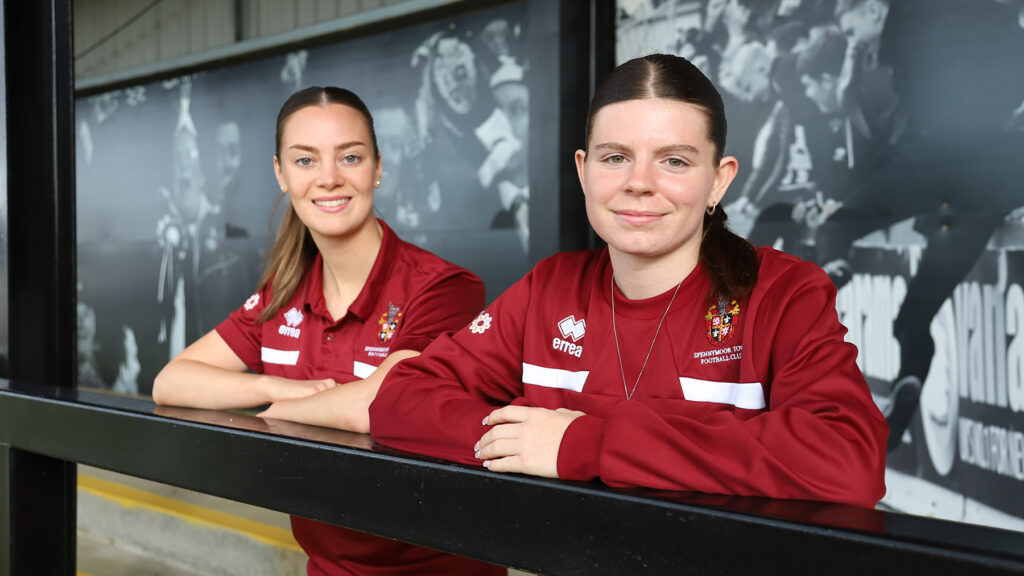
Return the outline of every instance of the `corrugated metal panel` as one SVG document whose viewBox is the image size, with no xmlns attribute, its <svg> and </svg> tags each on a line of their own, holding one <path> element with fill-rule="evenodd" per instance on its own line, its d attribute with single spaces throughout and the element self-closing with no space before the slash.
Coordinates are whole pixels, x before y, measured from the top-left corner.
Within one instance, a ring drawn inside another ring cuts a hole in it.
<svg viewBox="0 0 1024 576">
<path fill-rule="evenodd" d="M 236 40 L 236 0 L 164 0 L 140 17 L 126 25 L 150 4 L 149 0 L 74 0 L 75 54 L 89 53 L 76 58 L 75 73 L 78 80 L 115 75 L 119 72 L 179 60 L 244 41 L 282 34 L 383 7 L 407 3 L 412 0 L 242 0 L 240 13 L 245 19 L 242 33 Z M 114 36 L 91 49 L 97 42 L 123 26 Z"/>
<path fill-rule="evenodd" d="M 234 41 L 234 0 L 164 0 L 140 17 L 137 16 L 149 6 L 149 2 L 134 0 L 78 0 L 74 6 L 75 54 L 81 56 L 76 59 L 76 76 L 80 78 L 149 64 L 211 49 Z M 97 46 L 95 44 L 116 31 L 114 35 Z"/>
</svg>

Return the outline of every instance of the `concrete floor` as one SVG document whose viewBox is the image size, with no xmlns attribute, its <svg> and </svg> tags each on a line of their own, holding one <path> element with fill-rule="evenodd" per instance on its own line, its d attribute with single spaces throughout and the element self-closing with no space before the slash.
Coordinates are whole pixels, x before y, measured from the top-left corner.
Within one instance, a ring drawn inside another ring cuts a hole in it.
<svg viewBox="0 0 1024 576">
<path fill-rule="evenodd" d="M 306 558 L 291 535 L 289 517 L 285 514 L 187 490 L 79 465 L 77 569 L 79 576 L 300 576 L 304 574 Z M 509 570 L 510 576 L 530 576 L 525 572 Z"/>
</svg>

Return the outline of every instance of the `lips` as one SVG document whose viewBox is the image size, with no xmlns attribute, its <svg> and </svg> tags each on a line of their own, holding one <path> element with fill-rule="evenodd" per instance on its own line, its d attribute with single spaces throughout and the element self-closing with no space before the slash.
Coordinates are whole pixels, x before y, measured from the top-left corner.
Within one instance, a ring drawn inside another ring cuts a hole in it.
<svg viewBox="0 0 1024 576">
<path fill-rule="evenodd" d="M 634 226 L 642 226 L 656 221 L 661 218 L 664 214 L 660 212 L 635 210 L 612 210 L 619 219 Z"/>
<path fill-rule="evenodd" d="M 330 210 L 339 210 L 345 207 L 350 202 L 351 198 L 349 197 L 330 197 L 328 198 L 321 198 L 313 200 L 313 204 L 321 209 Z"/>
</svg>

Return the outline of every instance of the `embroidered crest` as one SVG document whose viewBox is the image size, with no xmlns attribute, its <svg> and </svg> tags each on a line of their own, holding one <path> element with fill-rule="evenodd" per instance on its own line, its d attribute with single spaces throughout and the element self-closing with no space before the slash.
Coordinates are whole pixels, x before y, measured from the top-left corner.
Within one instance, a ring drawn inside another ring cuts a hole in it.
<svg viewBox="0 0 1024 576">
<path fill-rule="evenodd" d="M 470 331 L 475 334 L 482 334 L 491 327 L 492 317 L 486 312 L 481 312 L 471 323 L 469 327 Z"/>
<path fill-rule="evenodd" d="M 713 344 L 723 344 L 729 341 L 738 327 L 740 307 L 734 299 L 727 304 L 725 300 L 719 300 L 718 304 L 713 304 L 708 310 L 705 316 L 708 341 Z"/>
<path fill-rule="evenodd" d="M 379 328 L 378 332 L 378 336 L 381 343 L 386 343 L 390 341 L 399 327 L 403 318 L 403 314 L 398 307 L 389 302 L 388 311 L 382 315 L 378 321 Z"/>
<path fill-rule="evenodd" d="M 258 293 L 252 295 L 248 298 L 244 304 L 244 308 L 246 311 L 250 311 L 257 306 L 260 300 L 260 297 Z"/>
</svg>

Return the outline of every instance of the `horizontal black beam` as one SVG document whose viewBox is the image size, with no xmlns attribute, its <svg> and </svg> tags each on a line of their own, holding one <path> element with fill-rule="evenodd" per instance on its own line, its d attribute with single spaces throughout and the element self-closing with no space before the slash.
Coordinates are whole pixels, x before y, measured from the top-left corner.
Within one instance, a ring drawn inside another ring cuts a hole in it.
<svg viewBox="0 0 1024 576">
<path fill-rule="evenodd" d="M 375 444 L 365 435 L 265 420 L 242 413 L 157 408 L 149 401 L 57 387 L 20 387 L 16 392 L 0 380 L 0 444 L 54 458 L 78 462 L 542 574 L 739 573 L 778 574 L 807 573 L 848 574 L 1024 574 L 1024 533 L 839 505 L 693 494 L 611 489 L 598 484 L 580 484 L 509 475 L 398 453 Z"/>
</svg>

